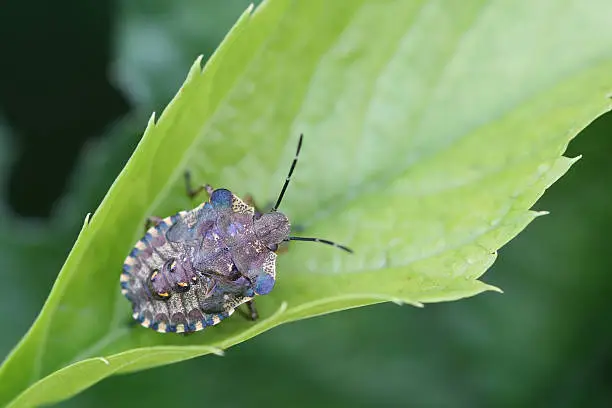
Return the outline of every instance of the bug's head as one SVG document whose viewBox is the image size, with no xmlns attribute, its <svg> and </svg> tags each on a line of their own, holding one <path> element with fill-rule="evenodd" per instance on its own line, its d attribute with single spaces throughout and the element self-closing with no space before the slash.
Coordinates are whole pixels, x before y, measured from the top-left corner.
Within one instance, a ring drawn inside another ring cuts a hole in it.
<svg viewBox="0 0 612 408">
<path fill-rule="evenodd" d="M 274 212 L 264 213 L 258 218 L 254 220 L 254 228 L 256 236 L 271 250 L 276 250 L 279 243 L 289 240 L 290 228 L 290 223 L 287 217 L 282 212 L 272 211 Z"/>
</svg>

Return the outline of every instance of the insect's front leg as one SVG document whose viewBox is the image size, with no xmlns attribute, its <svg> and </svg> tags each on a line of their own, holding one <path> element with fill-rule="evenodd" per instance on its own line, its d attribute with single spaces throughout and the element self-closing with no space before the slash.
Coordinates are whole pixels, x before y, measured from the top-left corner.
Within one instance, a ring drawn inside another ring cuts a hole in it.
<svg viewBox="0 0 612 408">
<path fill-rule="evenodd" d="M 248 205 L 253 207 L 255 211 L 255 217 L 257 218 L 261 217 L 261 215 L 265 212 L 260 208 L 259 208 L 255 202 L 254 197 L 250 194 L 249 194 L 245 196 L 244 201 Z"/>
<path fill-rule="evenodd" d="M 289 242 L 284 242 L 280 244 L 279 245 L 276 251 L 274 251 L 278 254 L 280 254 L 287 253 L 289 249 L 289 247 L 288 249 Z"/>
<path fill-rule="evenodd" d="M 205 190 L 210 197 L 214 189 L 211 185 L 207 184 L 203 184 L 193 189 L 191 178 L 191 173 L 187 170 L 184 174 L 185 181 L 186 193 L 190 199 L 194 199 L 198 194 Z"/>
</svg>

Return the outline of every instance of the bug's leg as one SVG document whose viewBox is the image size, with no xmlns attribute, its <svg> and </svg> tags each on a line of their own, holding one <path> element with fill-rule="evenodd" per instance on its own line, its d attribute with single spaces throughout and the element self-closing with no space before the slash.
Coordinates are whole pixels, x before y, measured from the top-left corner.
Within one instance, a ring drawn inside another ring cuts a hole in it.
<svg viewBox="0 0 612 408">
<path fill-rule="evenodd" d="M 239 308 L 235 310 L 244 318 L 248 320 L 255 321 L 259 318 L 259 316 L 255 306 L 254 300 L 251 300 L 245 303 L 248 309 L 248 312 L 245 311 Z"/>
<path fill-rule="evenodd" d="M 163 219 L 161 217 L 153 216 L 148 216 L 145 222 L 144 228 L 145 232 L 150 228 L 153 226 L 155 226 L 160 223 Z"/>
<path fill-rule="evenodd" d="M 217 313 L 226 311 L 224 304 L 225 298 L 229 295 L 233 297 L 246 296 L 252 296 L 253 294 L 250 284 L 238 273 L 231 277 L 237 277 L 237 279 L 221 275 L 213 275 L 216 281 L 215 284 L 215 289 L 210 296 L 200 302 L 200 307 L 203 312 L 208 313 Z M 241 314 L 247 318 L 254 320 L 257 318 L 257 313 L 255 309 L 249 305 L 250 316 L 245 316 L 245 312 L 238 308 L 236 310 Z M 249 304 L 253 301 L 249 301 L 247 303 Z"/>
<path fill-rule="evenodd" d="M 276 251 L 274 251 L 278 254 L 280 254 L 288 252 L 289 248 L 288 246 L 289 242 L 282 242 L 278 247 Z"/>
<path fill-rule="evenodd" d="M 208 184 L 199 185 L 199 186 L 193 189 L 191 178 L 191 173 L 187 170 L 184 174 L 185 181 L 186 193 L 190 199 L 194 198 L 203 191 L 205 190 L 209 196 L 209 198 L 213 191 L 213 187 Z"/>
<path fill-rule="evenodd" d="M 128 328 L 132 329 L 138 326 L 140 326 L 140 323 L 136 320 L 135 319 L 130 317 L 128 321 L 126 318 L 126 322 L 125 324 Z"/>
<path fill-rule="evenodd" d="M 291 226 L 292 232 L 303 232 L 305 229 L 302 225 L 296 224 L 294 224 Z"/>
<path fill-rule="evenodd" d="M 249 300 L 251 301 L 246 302 L 249 312 L 248 314 L 241 310 L 242 309 L 237 309 L 242 316 L 246 318 L 254 321 L 258 319 L 258 314 L 253 300 Z M 232 281 L 235 281 L 242 276 L 234 264 L 231 272 L 228 278 Z"/>
<path fill-rule="evenodd" d="M 249 300 L 251 301 L 246 302 L 246 304 L 249 310 L 250 318 L 253 321 L 257 320 L 259 316 L 257 310 L 255 306 L 254 300 Z"/>
<path fill-rule="evenodd" d="M 265 212 L 260 208 L 258 207 L 252 195 L 251 194 L 247 194 L 244 199 L 245 203 L 255 208 L 255 217 L 257 218 L 261 217 L 261 215 Z"/>
</svg>

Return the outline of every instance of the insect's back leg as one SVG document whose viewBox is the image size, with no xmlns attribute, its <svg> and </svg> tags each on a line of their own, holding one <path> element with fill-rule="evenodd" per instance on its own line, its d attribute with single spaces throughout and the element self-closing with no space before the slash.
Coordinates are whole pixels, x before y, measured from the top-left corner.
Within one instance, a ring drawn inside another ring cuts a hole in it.
<svg viewBox="0 0 612 408">
<path fill-rule="evenodd" d="M 145 223 L 144 228 L 145 232 L 153 226 L 155 226 L 159 224 L 163 219 L 161 217 L 153 216 L 149 216 L 145 221 Z"/>
<path fill-rule="evenodd" d="M 128 318 L 125 319 L 125 326 L 129 328 L 130 329 L 136 328 L 136 327 L 140 326 L 140 323 L 136 320 L 130 316 L 128 320 Z"/>
<path fill-rule="evenodd" d="M 203 191 L 205 190 L 210 198 L 213 191 L 213 187 L 208 184 L 203 184 L 193 189 L 191 178 L 191 173 L 187 170 L 184 174 L 185 181 L 186 193 L 190 199 L 194 198 Z"/>
</svg>

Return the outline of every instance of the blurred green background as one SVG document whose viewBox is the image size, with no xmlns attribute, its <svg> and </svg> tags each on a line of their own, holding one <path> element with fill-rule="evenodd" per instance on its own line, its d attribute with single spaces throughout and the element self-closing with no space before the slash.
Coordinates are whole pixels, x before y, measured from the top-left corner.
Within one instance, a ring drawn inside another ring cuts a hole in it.
<svg viewBox="0 0 612 408">
<path fill-rule="evenodd" d="M 145 372 L 109 378 L 73 399 L 58 405 L 68 407 L 135 407 L 174 402 L 214 407 L 263 406 L 486 407 L 612 407 L 612 296 L 612 263 L 608 249 L 612 220 L 612 192 L 608 175 L 612 174 L 612 115 L 605 115 L 590 126 L 570 146 L 569 156 L 584 156 L 537 204 L 536 210 L 551 210 L 551 215 L 539 219 L 499 252 L 499 258 L 484 280 L 505 290 L 503 295 L 490 293 L 457 302 L 428 305 L 423 309 L 387 304 L 352 310 L 282 326 L 228 350 L 225 357 L 209 356 Z M 35 319 L 87 213 L 93 211 L 137 144 L 151 111 L 160 112 L 176 92 L 195 57 L 201 53 L 208 57 L 249 2 L 245 0 L 195 0 L 161 1 L 67 0 L 61 3 L 40 1 L 30 2 L 4 1 L 0 7 L 0 199 L 0 274 L 2 285 L 0 300 L 0 355 L 5 356 Z"/>
</svg>

